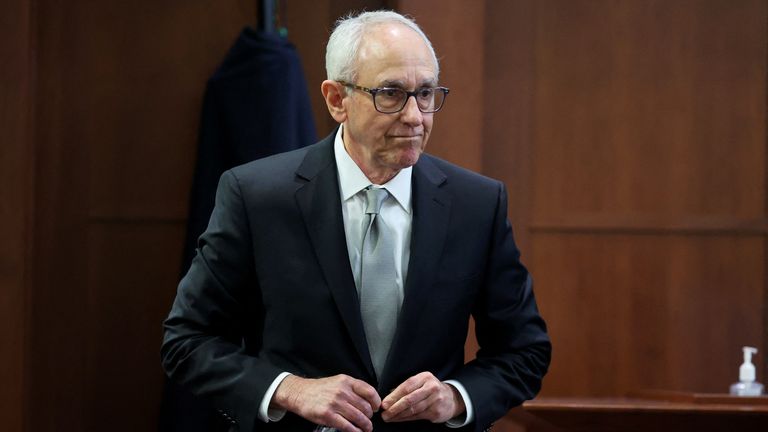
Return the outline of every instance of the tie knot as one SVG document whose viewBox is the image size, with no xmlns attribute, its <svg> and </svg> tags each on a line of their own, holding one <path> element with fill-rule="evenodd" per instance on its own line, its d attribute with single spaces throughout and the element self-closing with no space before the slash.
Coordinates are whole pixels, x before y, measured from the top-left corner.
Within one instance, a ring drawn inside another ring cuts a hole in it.
<svg viewBox="0 0 768 432">
<path fill-rule="evenodd" d="M 368 187 L 370 188 L 365 189 L 366 195 L 366 214 L 379 214 L 383 201 L 387 198 L 388 194 L 387 190 L 383 188 L 372 188 Z"/>
</svg>

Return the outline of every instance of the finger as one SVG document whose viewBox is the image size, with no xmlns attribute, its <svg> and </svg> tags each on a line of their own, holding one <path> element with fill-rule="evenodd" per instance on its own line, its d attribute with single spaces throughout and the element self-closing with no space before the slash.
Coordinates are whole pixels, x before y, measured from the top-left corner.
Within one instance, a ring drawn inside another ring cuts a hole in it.
<svg viewBox="0 0 768 432">
<path fill-rule="evenodd" d="M 399 385 L 386 396 L 382 401 L 382 406 L 384 409 L 388 409 L 399 400 L 403 397 L 408 394 L 421 384 L 414 380 L 415 377 L 411 377 Z"/>
<path fill-rule="evenodd" d="M 386 396 L 382 402 L 382 407 L 386 410 L 388 409 L 403 397 L 409 394 L 415 390 L 421 387 L 428 377 L 433 375 L 427 372 L 423 372 L 409 378 L 393 390 L 390 394 Z"/>
<path fill-rule="evenodd" d="M 373 388 L 365 382 L 345 375 L 338 375 L 338 387 L 336 397 L 336 403 L 340 404 L 349 404 L 368 418 L 372 417 L 374 412 L 378 407 L 372 407 L 372 403 L 366 398 L 372 398 L 369 393 L 373 393 L 377 399 L 378 396 Z"/>
<path fill-rule="evenodd" d="M 419 402 L 429 397 L 433 393 L 439 393 L 442 384 L 430 374 L 424 381 L 416 381 L 408 384 L 413 386 L 415 382 L 419 386 L 407 388 L 409 392 L 393 403 L 388 409 L 394 414 L 401 412 Z"/>
<path fill-rule="evenodd" d="M 431 392 L 428 388 L 424 387 L 417 389 L 403 397 L 396 402 L 382 414 L 389 418 L 394 418 L 400 416 L 409 416 L 417 414 L 421 411 L 416 410 L 419 403 L 430 397 Z"/>
<path fill-rule="evenodd" d="M 333 410 L 341 415 L 354 425 L 364 430 L 368 431 L 372 430 L 372 425 L 370 418 L 373 414 L 370 406 L 366 400 L 356 394 L 351 385 L 342 389 L 333 405 Z"/>
<path fill-rule="evenodd" d="M 419 419 L 420 414 L 416 412 L 414 408 L 409 407 L 395 415 L 391 414 L 389 411 L 385 411 L 382 415 L 382 419 L 387 422 L 398 422 L 409 421 Z"/>
<path fill-rule="evenodd" d="M 372 421 L 367 417 L 358 409 L 350 404 L 344 404 L 340 406 L 336 415 L 339 415 L 345 419 L 345 421 L 349 423 L 357 429 L 368 432 L 372 431 Z"/>
<path fill-rule="evenodd" d="M 432 418 L 434 405 L 440 400 L 439 395 L 433 393 L 426 398 L 412 405 L 407 409 L 402 411 L 397 415 L 386 420 L 389 422 L 398 422 L 411 421 L 419 419 L 434 421 L 434 418 Z"/>
<path fill-rule="evenodd" d="M 372 418 L 374 411 L 370 403 L 365 399 L 352 391 L 349 395 L 346 396 L 346 402 L 350 405 L 355 409 L 360 412 L 368 418 Z"/>
<path fill-rule="evenodd" d="M 428 398 L 412 404 L 401 410 L 396 414 L 388 411 L 387 413 L 389 414 L 385 420 L 391 422 L 407 421 L 424 418 L 425 412 L 433 402 Z"/>
<path fill-rule="evenodd" d="M 452 411 L 450 406 L 446 406 L 446 401 L 451 403 L 452 392 L 447 385 L 439 381 L 435 378 L 431 377 L 418 389 L 402 398 L 391 407 L 383 413 L 382 417 L 388 421 L 402 421 L 406 419 L 420 418 L 432 421 L 444 417 L 447 410 Z"/>
<path fill-rule="evenodd" d="M 334 413 L 327 421 L 323 422 L 325 426 L 328 426 L 334 429 L 344 432 L 362 432 L 364 431 L 369 432 L 373 429 L 361 429 L 357 427 L 351 423 L 344 417 L 338 413 Z"/>
<path fill-rule="evenodd" d="M 418 390 L 406 396 L 405 396 L 399 400 L 388 409 L 383 412 L 387 414 L 387 417 L 392 418 L 405 413 L 409 412 L 414 405 L 426 397 L 423 393 Z"/>
<path fill-rule="evenodd" d="M 372 413 L 378 411 L 381 406 L 382 401 L 375 388 L 365 382 L 360 380 L 356 380 L 352 385 L 352 389 L 356 394 L 364 399 L 370 407 Z"/>
</svg>

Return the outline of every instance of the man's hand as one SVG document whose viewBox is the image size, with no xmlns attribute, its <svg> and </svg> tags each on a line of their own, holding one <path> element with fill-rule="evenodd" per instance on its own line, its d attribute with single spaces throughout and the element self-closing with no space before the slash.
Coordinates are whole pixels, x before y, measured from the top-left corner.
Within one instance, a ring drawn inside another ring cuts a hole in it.
<svg viewBox="0 0 768 432">
<path fill-rule="evenodd" d="M 383 400 L 381 405 L 383 409 L 382 416 L 383 420 L 389 422 L 396 422 L 416 420 L 421 419 L 428 420 L 434 423 L 443 423 L 465 412 L 464 402 L 457 390 L 452 386 L 442 382 L 429 372 L 423 372 L 408 379 L 400 385 L 387 396 Z"/>
<path fill-rule="evenodd" d="M 338 375 L 331 377 L 316 379 L 308 379 L 290 375 L 283 380 L 276 390 L 272 402 L 277 407 L 290 411 L 316 424 L 335 428 L 343 432 L 371 432 L 373 427 L 370 419 L 374 412 L 378 411 L 381 404 L 381 400 L 375 389 L 365 382 L 345 375 Z"/>
</svg>

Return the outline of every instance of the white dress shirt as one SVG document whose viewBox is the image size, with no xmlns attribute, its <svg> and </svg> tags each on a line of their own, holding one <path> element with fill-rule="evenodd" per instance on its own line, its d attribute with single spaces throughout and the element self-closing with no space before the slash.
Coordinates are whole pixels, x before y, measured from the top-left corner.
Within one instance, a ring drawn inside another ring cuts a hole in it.
<svg viewBox="0 0 768 432">
<path fill-rule="evenodd" d="M 393 178 L 383 185 L 373 185 L 346 151 L 342 139 L 342 128 L 339 128 L 334 145 L 334 150 L 338 173 L 343 219 L 348 253 L 356 284 L 359 288 L 359 280 L 361 269 L 361 249 L 366 228 L 366 201 L 365 194 L 360 192 L 370 186 L 386 189 L 390 195 L 383 202 L 379 213 L 382 220 L 386 221 L 389 233 L 394 236 L 393 242 L 394 246 L 393 257 L 395 263 L 396 281 L 399 297 L 399 304 L 402 305 L 405 278 L 407 272 L 410 255 L 410 244 L 412 220 L 411 183 L 412 167 L 404 168 Z"/>
<path fill-rule="evenodd" d="M 350 264 L 358 288 L 361 262 L 361 250 L 365 228 L 363 227 L 365 219 L 365 196 L 359 192 L 370 186 L 385 188 L 391 195 L 383 202 L 380 212 L 381 218 L 386 221 L 393 235 L 395 271 L 400 305 L 403 301 L 405 281 L 410 257 L 410 245 L 412 222 L 412 210 L 411 187 L 412 167 L 402 169 L 394 178 L 382 185 L 373 185 L 345 150 L 342 135 L 343 126 L 337 130 L 334 143 L 334 154 L 337 167 L 344 227 Z M 289 373 L 284 371 L 273 382 L 267 390 L 260 404 L 258 416 L 263 421 L 279 421 L 285 414 L 284 410 L 270 409 L 269 404 L 278 386 Z M 473 420 L 474 415 L 469 396 L 462 384 L 454 380 L 444 381 L 456 388 L 462 397 L 466 408 L 466 414 L 450 420 L 445 424 L 449 427 L 458 428 L 467 424 Z"/>
</svg>

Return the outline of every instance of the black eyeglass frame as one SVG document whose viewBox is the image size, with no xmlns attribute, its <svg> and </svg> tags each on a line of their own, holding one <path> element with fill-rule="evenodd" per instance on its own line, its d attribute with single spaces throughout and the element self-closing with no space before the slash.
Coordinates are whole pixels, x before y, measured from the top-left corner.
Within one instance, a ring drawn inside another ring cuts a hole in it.
<svg viewBox="0 0 768 432">
<path fill-rule="evenodd" d="M 408 102 L 409 98 L 413 96 L 417 101 L 417 108 L 423 113 L 435 113 L 441 110 L 450 91 L 450 89 L 445 87 L 422 87 L 413 91 L 408 91 L 401 88 L 394 87 L 369 88 L 342 81 L 337 81 L 340 85 L 369 93 L 372 97 L 372 101 L 376 110 L 377 111 L 384 114 L 395 114 L 400 112 L 404 109 Z M 376 103 L 376 94 L 388 90 L 395 90 L 404 92 L 406 96 L 400 108 L 395 111 L 381 111 Z M 439 91 L 443 92 L 443 98 L 440 105 L 435 110 L 425 111 L 419 105 L 416 97 L 419 91 L 425 88 L 428 88 L 434 91 Z"/>
</svg>

